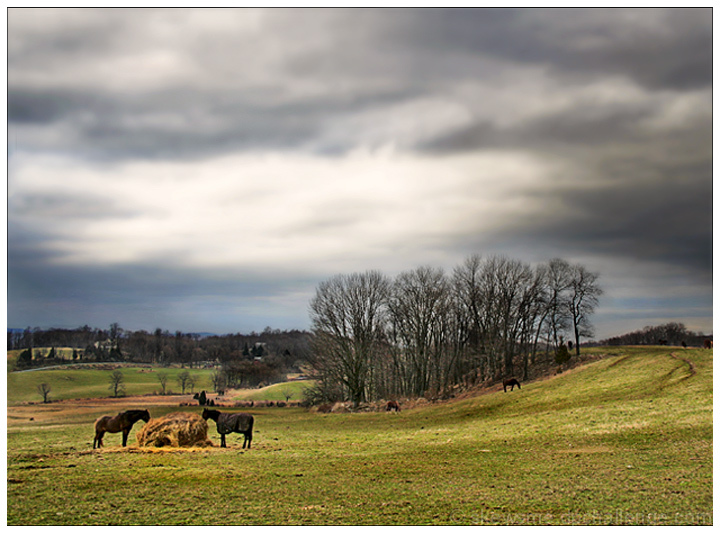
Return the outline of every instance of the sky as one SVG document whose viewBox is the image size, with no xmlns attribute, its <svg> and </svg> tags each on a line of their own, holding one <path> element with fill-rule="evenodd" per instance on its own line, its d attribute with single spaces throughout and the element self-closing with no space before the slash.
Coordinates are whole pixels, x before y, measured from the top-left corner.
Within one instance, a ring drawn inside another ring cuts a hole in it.
<svg viewBox="0 0 720 533">
<path fill-rule="evenodd" d="M 712 15 L 711 9 L 41 9 L 7 10 L 8 173 L 7 196 L 7 322 L 9 327 L 106 327 L 115 322 L 125 329 L 225 333 L 310 328 L 308 305 L 319 283 L 335 275 L 376 269 L 390 276 L 425 265 L 451 271 L 470 255 L 505 256 L 535 265 L 559 257 L 598 273 L 604 293 L 593 319 L 597 340 L 670 321 L 682 322 L 692 331 L 712 332 Z"/>
</svg>

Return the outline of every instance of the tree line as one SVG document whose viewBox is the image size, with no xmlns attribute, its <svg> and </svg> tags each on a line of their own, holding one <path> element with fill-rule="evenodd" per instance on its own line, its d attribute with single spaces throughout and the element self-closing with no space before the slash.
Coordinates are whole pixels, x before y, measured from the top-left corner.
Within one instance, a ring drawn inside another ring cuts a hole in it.
<svg viewBox="0 0 720 533">
<path fill-rule="evenodd" d="M 603 345 L 613 346 L 628 345 L 664 345 L 685 346 L 702 347 L 705 340 L 712 340 L 712 335 L 706 335 L 701 332 L 693 332 L 688 330 L 684 324 L 675 322 L 671 322 L 655 326 L 647 326 L 642 329 L 604 340 L 598 344 Z"/>
<path fill-rule="evenodd" d="M 295 330 L 285 331 L 267 328 L 260 333 L 217 335 L 204 335 L 177 331 L 173 333 L 157 328 L 153 332 L 124 330 L 116 322 L 107 329 L 91 328 L 87 326 L 74 329 L 53 328 L 45 330 L 38 328 L 8 331 L 8 350 L 23 350 L 18 358 L 18 367 L 23 368 L 75 362 L 128 362 L 161 365 L 180 365 L 184 367 L 220 366 L 223 384 L 227 386 L 254 386 L 262 382 L 281 380 L 287 371 L 297 371 L 308 357 L 310 336 L 308 332 Z M 60 356 L 60 348 L 70 348 L 72 355 L 67 357 Z"/>
<path fill-rule="evenodd" d="M 312 332 L 310 362 L 317 384 L 311 392 L 314 401 L 350 400 L 356 403 L 390 397 L 439 395 L 456 385 L 494 380 L 518 374 L 525 380 L 531 366 L 550 354 L 560 365 L 570 357 L 569 347 L 579 356 L 581 339 L 593 337 L 591 319 L 602 291 L 598 283 L 598 275 L 580 264 L 572 264 L 560 258 L 533 267 L 519 260 L 497 256 L 486 258 L 473 254 L 449 274 L 441 269 L 425 266 L 401 273 L 392 279 L 377 271 L 337 275 L 319 284 L 310 305 Z"/>
</svg>

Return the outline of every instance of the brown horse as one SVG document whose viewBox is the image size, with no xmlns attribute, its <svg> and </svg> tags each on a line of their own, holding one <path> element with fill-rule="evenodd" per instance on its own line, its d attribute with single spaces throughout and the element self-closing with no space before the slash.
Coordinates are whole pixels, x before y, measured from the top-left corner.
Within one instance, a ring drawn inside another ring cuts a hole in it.
<svg viewBox="0 0 720 533">
<path fill-rule="evenodd" d="M 397 401 L 392 400 L 387 402 L 386 407 L 386 411 L 388 412 L 393 411 L 398 412 L 401 410 L 399 405 Z"/>
<path fill-rule="evenodd" d="M 514 386 L 518 386 L 519 390 L 521 388 L 518 380 L 514 378 L 513 378 L 508 379 L 503 381 L 503 386 L 504 392 L 507 392 L 506 388 L 509 386 L 511 387 L 511 392 L 514 388 Z"/>
<path fill-rule="evenodd" d="M 148 422 L 150 418 L 148 410 L 129 410 L 120 413 L 115 416 L 104 416 L 96 420 L 95 425 L 95 437 L 93 443 L 93 449 L 102 447 L 103 443 L 102 439 L 105 433 L 117 433 L 122 431 L 122 446 L 126 446 L 128 436 L 133 426 L 139 419 Z"/>
<path fill-rule="evenodd" d="M 226 439 L 225 435 L 233 432 L 243 434 L 245 438 L 242 447 L 245 448 L 246 444 L 249 450 L 251 446 L 254 417 L 246 413 L 222 413 L 217 410 L 211 410 L 207 408 L 203 410 L 202 417 L 205 421 L 209 418 L 215 421 L 218 433 L 221 435 L 221 447 L 226 448 Z"/>
</svg>

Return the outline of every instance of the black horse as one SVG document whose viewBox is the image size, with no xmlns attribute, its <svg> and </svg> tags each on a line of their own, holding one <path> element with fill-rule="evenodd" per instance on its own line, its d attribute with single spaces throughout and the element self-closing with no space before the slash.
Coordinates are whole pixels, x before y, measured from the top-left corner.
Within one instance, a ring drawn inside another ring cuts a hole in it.
<svg viewBox="0 0 720 533">
<path fill-rule="evenodd" d="M 251 445 L 254 420 L 252 415 L 245 413 L 222 413 L 216 410 L 204 409 L 201 417 L 206 420 L 211 419 L 215 421 L 218 433 L 221 435 L 221 447 L 226 447 L 226 439 L 225 435 L 233 432 L 243 434 L 245 438 L 241 447 L 250 449 Z"/>
<path fill-rule="evenodd" d="M 105 432 L 116 433 L 122 431 L 122 446 L 126 446 L 128 436 L 133 426 L 138 420 L 149 421 L 150 417 L 148 410 L 130 410 L 119 413 L 117 416 L 104 416 L 96 420 L 95 425 L 95 437 L 93 443 L 93 449 L 102 447 L 103 443 L 102 439 Z"/>
<path fill-rule="evenodd" d="M 511 387 L 511 391 L 514 390 L 514 386 L 518 386 L 519 390 L 521 388 L 518 380 L 514 378 L 513 378 L 508 379 L 503 381 L 503 386 L 504 392 L 507 392 L 506 388 L 509 386 Z"/>
</svg>

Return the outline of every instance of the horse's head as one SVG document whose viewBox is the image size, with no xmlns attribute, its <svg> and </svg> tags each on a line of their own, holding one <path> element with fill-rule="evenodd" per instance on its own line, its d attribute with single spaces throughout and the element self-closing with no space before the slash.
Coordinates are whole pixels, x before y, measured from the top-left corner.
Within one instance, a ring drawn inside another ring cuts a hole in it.
<svg viewBox="0 0 720 533">
<path fill-rule="evenodd" d="M 147 423 L 150 419 L 150 415 L 148 410 L 144 410 L 141 415 L 140 418 L 142 420 Z"/>
<path fill-rule="evenodd" d="M 202 413 L 202 417 L 205 421 L 206 420 L 208 419 L 210 414 L 208 409 L 205 408 Z"/>
</svg>

